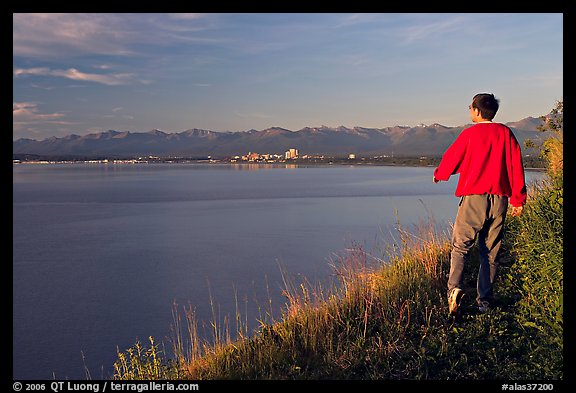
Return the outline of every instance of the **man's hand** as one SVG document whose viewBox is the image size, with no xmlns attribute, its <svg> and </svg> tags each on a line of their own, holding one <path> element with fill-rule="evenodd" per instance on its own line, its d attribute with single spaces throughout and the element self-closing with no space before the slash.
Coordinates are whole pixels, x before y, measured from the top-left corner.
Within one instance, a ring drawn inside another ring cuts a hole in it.
<svg viewBox="0 0 576 393">
<path fill-rule="evenodd" d="M 434 174 L 433 177 L 433 181 L 434 183 L 438 183 L 440 180 L 435 178 Z"/>
<path fill-rule="evenodd" d="M 510 214 L 514 217 L 519 216 L 521 215 L 523 210 L 523 206 L 517 206 L 519 207 L 511 206 Z"/>
</svg>

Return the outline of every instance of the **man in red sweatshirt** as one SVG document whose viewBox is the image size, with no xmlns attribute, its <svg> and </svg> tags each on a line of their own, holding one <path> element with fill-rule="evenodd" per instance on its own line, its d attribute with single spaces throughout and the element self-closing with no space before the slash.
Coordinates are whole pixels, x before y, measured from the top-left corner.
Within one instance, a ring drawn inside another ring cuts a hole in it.
<svg viewBox="0 0 576 393">
<path fill-rule="evenodd" d="M 452 174 L 460 174 L 455 195 L 461 198 L 453 229 L 450 273 L 448 281 L 448 305 L 450 314 L 457 314 L 463 292 L 461 287 L 464 265 L 477 237 L 480 264 L 477 282 L 477 295 L 476 300 L 479 312 L 486 312 L 493 303 L 493 286 L 498 263 L 497 257 L 503 236 L 503 230 L 508 205 L 511 204 L 511 216 L 521 215 L 526 199 L 526 191 L 524 170 L 520 146 L 512 131 L 506 126 L 492 121 L 499 108 L 499 102 L 493 94 L 481 93 L 475 95 L 469 108 L 473 126 L 463 130 L 451 146 L 447 149 L 433 175 L 433 182 L 447 181 Z"/>
</svg>

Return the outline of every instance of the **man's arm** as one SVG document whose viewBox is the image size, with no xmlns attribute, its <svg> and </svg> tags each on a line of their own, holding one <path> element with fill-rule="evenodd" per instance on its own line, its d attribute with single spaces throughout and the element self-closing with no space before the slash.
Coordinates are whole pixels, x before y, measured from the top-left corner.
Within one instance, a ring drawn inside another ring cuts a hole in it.
<svg viewBox="0 0 576 393">
<path fill-rule="evenodd" d="M 433 182 L 437 183 L 440 181 L 447 181 L 450 177 L 452 175 L 459 172 L 460 166 L 465 155 L 466 151 L 465 135 L 461 133 L 446 151 L 443 156 L 440 163 L 433 173 Z"/>
<path fill-rule="evenodd" d="M 509 174 L 511 182 L 512 194 L 510 198 L 510 204 L 516 208 L 521 207 L 526 203 L 527 195 L 525 180 L 525 176 L 523 163 L 520 145 L 512 132 L 511 133 L 511 142 L 510 146 L 511 152 L 510 160 L 511 164 L 511 169 Z M 521 209 L 519 214 L 521 213 Z"/>
</svg>

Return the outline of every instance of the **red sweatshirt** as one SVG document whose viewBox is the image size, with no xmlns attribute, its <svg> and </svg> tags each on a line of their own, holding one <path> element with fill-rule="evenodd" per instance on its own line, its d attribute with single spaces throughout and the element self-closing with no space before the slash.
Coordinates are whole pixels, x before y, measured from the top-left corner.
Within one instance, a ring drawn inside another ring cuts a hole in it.
<svg viewBox="0 0 576 393">
<path fill-rule="evenodd" d="M 438 180 L 447 181 L 452 174 L 460 174 L 455 196 L 459 196 L 478 194 L 492 194 L 504 196 L 508 196 L 511 205 L 516 207 L 524 205 L 526 201 L 526 191 L 524 171 L 520 146 L 512 131 L 504 124 L 487 122 L 485 123 L 478 123 L 462 131 L 455 141 L 445 152 L 439 165 L 434 172 L 434 177 Z"/>
</svg>

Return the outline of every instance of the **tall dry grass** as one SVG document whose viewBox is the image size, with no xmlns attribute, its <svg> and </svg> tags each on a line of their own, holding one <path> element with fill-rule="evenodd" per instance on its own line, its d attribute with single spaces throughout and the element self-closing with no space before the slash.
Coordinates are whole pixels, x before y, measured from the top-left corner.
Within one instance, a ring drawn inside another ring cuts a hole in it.
<svg viewBox="0 0 576 393">
<path fill-rule="evenodd" d="M 181 373 L 191 379 L 225 379 L 346 378 L 363 377 L 365 371 L 357 372 L 358 362 L 373 361 L 373 372 L 379 374 L 387 371 L 375 366 L 387 362 L 389 370 L 394 357 L 405 344 L 401 341 L 415 325 L 426 336 L 434 314 L 443 314 L 444 282 L 450 246 L 445 235 L 440 235 L 431 227 L 419 229 L 417 235 L 399 228 L 399 242 L 391 245 L 386 258 L 373 257 L 359 246 L 353 246 L 333 263 L 337 282 L 333 287 L 327 288 L 305 281 L 298 283 L 289 280 L 285 274 L 284 291 L 286 303 L 278 320 L 263 322 L 257 332 L 250 335 L 239 313 L 233 318 L 236 324 L 236 334 L 230 334 L 230 319 L 225 319 L 221 327 L 212 322 L 213 333 L 210 341 L 201 339 L 198 333 L 198 324 L 192 308 L 183 308 L 184 324 L 180 313 L 175 313 L 175 333 L 174 350 Z"/>
</svg>

